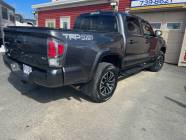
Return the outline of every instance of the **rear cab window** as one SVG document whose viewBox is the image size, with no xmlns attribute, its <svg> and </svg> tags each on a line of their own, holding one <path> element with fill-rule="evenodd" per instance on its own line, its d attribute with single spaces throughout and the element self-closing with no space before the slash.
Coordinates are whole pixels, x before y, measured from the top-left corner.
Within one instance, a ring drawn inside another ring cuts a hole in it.
<svg viewBox="0 0 186 140">
<path fill-rule="evenodd" d="M 92 14 L 88 14 L 90 15 L 84 15 L 77 18 L 74 28 L 76 30 L 90 31 L 105 32 L 118 32 L 118 28 L 116 16 L 112 15 L 108 15 L 94 14 L 96 15 Z"/>
</svg>

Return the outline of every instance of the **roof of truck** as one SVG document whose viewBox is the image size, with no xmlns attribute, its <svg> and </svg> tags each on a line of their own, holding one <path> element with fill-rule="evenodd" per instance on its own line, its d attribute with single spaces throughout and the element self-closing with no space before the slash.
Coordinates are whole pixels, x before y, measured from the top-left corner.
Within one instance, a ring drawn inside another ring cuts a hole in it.
<svg viewBox="0 0 186 140">
<path fill-rule="evenodd" d="M 99 11 L 101 10 L 97 11 L 86 13 L 80 15 L 84 16 L 88 15 L 86 16 L 91 15 L 112 15 L 119 14 L 132 15 L 130 14 L 125 12 L 121 12 L 107 11 Z"/>
<path fill-rule="evenodd" d="M 125 12 L 121 12 L 107 11 L 94 11 L 96 12 L 91 12 L 82 14 L 79 16 L 89 16 L 92 15 L 92 16 L 96 15 L 94 16 L 99 15 L 109 15 L 107 16 L 111 15 L 115 15 L 119 14 L 127 16 L 131 16 L 141 19 L 143 19 L 141 17 Z"/>
<path fill-rule="evenodd" d="M 96 12 L 91 12 L 82 14 L 79 16 L 88 16 L 93 15 L 91 16 L 98 15 L 109 15 L 107 16 L 111 15 L 115 15 L 120 14 L 122 15 L 135 17 L 139 19 L 143 19 L 144 21 L 144 19 L 136 15 L 131 14 L 126 12 L 121 12 L 107 11 L 94 11 Z"/>
</svg>

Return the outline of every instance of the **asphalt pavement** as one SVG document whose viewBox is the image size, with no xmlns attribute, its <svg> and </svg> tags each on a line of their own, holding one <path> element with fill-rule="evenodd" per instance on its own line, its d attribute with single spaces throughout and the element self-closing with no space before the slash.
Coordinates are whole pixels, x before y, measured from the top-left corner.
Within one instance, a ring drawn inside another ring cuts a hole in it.
<svg viewBox="0 0 186 140">
<path fill-rule="evenodd" d="M 4 65 L 0 55 L 0 140 L 186 140 L 186 68 L 179 68 L 173 65 L 165 64 L 163 68 L 160 72 L 156 73 L 145 71 L 140 72 L 127 78 L 120 80 L 115 93 L 111 100 L 101 104 L 92 103 L 89 99 L 76 90 L 71 87 L 63 87 L 54 89 L 50 89 L 33 85 L 21 83 L 19 78 L 12 75 L 8 69 Z"/>
</svg>

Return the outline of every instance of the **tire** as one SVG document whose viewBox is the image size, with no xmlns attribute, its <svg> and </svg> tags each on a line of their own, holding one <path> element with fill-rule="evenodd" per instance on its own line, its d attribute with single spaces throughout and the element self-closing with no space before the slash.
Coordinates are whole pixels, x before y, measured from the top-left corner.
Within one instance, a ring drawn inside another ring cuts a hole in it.
<svg viewBox="0 0 186 140">
<path fill-rule="evenodd" d="M 148 69 L 153 72 L 157 72 L 161 70 L 164 64 L 165 56 L 165 54 L 164 53 L 160 51 L 160 53 L 156 59 L 153 65 L 154 66 L 152 66 Z"/>
<path fill-rule="evenodd" d="M 82 91 L 84 94 L 88 95 L 93 102 L 100 103 L 104 102 L 110 99 L 113 95 L 117 85 L 118 73 L 118 72 L 115 66 L 109 63 L 106 63 L 104 62 L 99 64 L 95 74 L 92 80 L 87 84 L 83 86 Z"/>
</svg>

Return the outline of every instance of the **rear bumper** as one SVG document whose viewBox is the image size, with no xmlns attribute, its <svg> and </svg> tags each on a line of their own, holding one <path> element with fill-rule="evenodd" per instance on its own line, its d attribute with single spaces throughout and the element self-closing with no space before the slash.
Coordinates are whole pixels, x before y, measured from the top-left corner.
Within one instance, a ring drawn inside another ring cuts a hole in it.
<svg viewBox="0 0 186 140">
<path fill-rule="evenodd" d="M 24 74 L 22 68 L 23 63 L 19 63 L 11 59 L 5 55 L 4 54 L 3 58 L 5 65 L 16 75 L 20 77 L 24 80 L 33 83 L 46 87 L 52 88 L 59 87 L 63 86 L 63 73 L 62 69 L 48 69 L 44 71 L 42 70 L 36 69 L 38 68 L 33 68 L 31 73 L 28 75 Z M 11 65 L 14 65 L 15 67 L 16 68 L 12 69 Z"/>
</svg>

